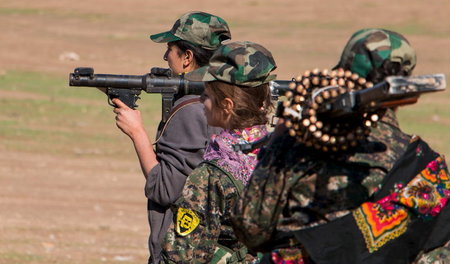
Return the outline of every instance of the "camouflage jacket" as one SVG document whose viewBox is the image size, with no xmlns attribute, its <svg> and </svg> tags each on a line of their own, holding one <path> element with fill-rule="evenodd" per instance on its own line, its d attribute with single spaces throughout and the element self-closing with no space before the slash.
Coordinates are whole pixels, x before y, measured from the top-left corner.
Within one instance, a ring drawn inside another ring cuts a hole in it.
<svg viewBox="0 0 450 264">
<path fill-rule="evenodd" d="M 210 263 L 215 252 L 218 248 L 218 244 L 223 244 L 235 252 L 245 245 L 238 242 L 233 232 L 230 222 L 230 212 L 233 205 L 239 197 L 239 191 L 243 191 L 243 183 L 233 179 L 216 166 L 211 163 L 203 163 L 189 176 L 183 196 L 177 203 L 174 211 L 176 222 L 171 225 L 163 243 L 163 258 L 166 262 L 183 263 Z"/>
<path fill-rule="evenodd" d="M 295 254 L 301 258 L 308 259 L 306 251 L 302 250 L 302 244 L 295 239 L 284 239 L 283 235 L 316 227 L 352 215 L 352 211 L 368 200 L 379 188 L 384 178 L 393 167 L 396 161 L 405 154 L 412 137 L 404 133 L 399 129 L 394 112 L 389 110 L 379 124 L 378 128 L 373 130 L 367 141 L 361 145 L 357 152 L 348 155 L 332 156 L 326 156 L 322 153 L 318 153 L 306 148 L 300 143 L 296 143 L 294 138 L 286 135 L 279 138 L 267 149 L 261 155 L 261 159 L 254 171 L 243 197 L 237 205 L 232 218 L 233 224 L 239 239 L 252 249 L 265 252 L 269 252 L 278 247 L 290 247 L 299 249 Z M 441 170 L 437 174 L 447 179 L 443 186 L 448 189 L 450 185 L 448 182 L 448 172 L 442 159 L 439 164 L 443 164 Z M 450 193 L 443 190 L 444 197 Z M 384 238 L 383 242 L 389 241 L 389 238 Z"/>
<path fill-rule="evenodd" d="M 171 224 L 163 242 L 162 259 L 167 263 L 248 263 L 254 261 L 253 255 L 247 254 L 247 249 L 244 244 L 238 241 L 231 226 L 231 213 L 232 209 L 241 196 L 244 188 L 245 183 L 256 165 L 256 153 L 244 154 L 238 154 L 230 150 L 231 144 L 244 138 L 251 142 L 265 136 L 267 132 L 264 126 L 255 126 L 249 129 L 229 134 L 225 130 L 216 139 L 212 139 L 204 157 L 213 159 L 201 163 L 188 177 L 181 196 L 172 208 L 174 212 L 174 220 Z M 231 167 L 229 163 L 234 163 Z"/>
</svg>

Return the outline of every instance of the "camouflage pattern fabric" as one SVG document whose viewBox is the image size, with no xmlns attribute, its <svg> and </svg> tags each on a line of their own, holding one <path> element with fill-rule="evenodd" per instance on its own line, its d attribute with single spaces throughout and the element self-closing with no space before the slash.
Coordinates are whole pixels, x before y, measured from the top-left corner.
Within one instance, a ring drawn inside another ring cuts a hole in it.
<svg viewBox="0 0 450 264">
<path fill-rule="evenodd" d="M 402 155 L 411 137 L 399 131 L 394 112 L 390 109 L 379 123 L 380 127 L 372 133 L 369 140 L 376 142 L 382 142 L 384 146 L 392 146 L 383 152 L 369 151 L 363 154 L 343 156 L 335 161 L 325 158 L 322 153 L 313 152 L 304 148 L 303 144 L 295 142 L 295 138 L 285 134 L 261 153 L 260 161 L 254 171 L 247 189 L 237 207 L 233 219 L 234 225 L 239 231 L 240 238 L 248 247 L 257 248 L 270 240 L 274 231 L 280 231 L 287 232 L 325 223 L 325 219 L 331 220 L 349 213 L 349 209 L 356 207 L 368 198 L 378 187 L 386 173 L 393 165 L 396 159 Z M 364 163 L 368 166 L 356 166 Z"/>
<path fill-rule="evenodd" d="M 324 224 L 328 222 L 342 217 L 367 200 L 379 187 L 384 177 L 394 164 L 404 153 L 412 137 L 399 130 L 393 110 L 388 110 L 377 128 L 373 130 L 366 143 L 355 153 L 333 157 L 329 157 L 306 148 L 300 143 L 295 143 L 295 139 L 286 134 L 275 140 L 269 148 L 262 152 L 260 161 L 255 169 L 249 184 L 242 198 L 236 206 L 232 219 L 238 238 L 242 241 L 251 249 L 265 252 L 270 251 L 278 245 L 273 242 L 277 235 Z M 289 241 L 290 246 L 301 248 L 299 244 Z"/>
<path fill-rule="evenodd" d="M 242 129 L 227 129 L 212 137 L 204 155 L 204 160 L 188 177 L 180 197 L 172 207 L 175 217 L 170 226 L 163 242 L 163 258 L 166 263 L 234 263 L 249 263 L 255 260 L 253 256 L 247 253 L 247 249 L 236 237 L 231 226 L 230 219 L 231 211 L 236 202 L 240 199 L 245 185 L 257 162 L 256 158 L 259 148 L 249 153 L 235 152 L 232 147 L 237 144 L 254 142 L 267 135 L 266 125 L 256 125 Z"/>
<path fill-rule="evenodd" d="M 276 64 L 270 52 L 261 45 L 251 42 L 235 42 L 222 45 L 219 49 L 215 51 L 210 60 L 209 65 L 196 70 L 185 75 L 185 78 L 192 81 L 202 81 L 206 82 L 213 81 L 221 81 L 241 86 L 255 87 L 275 79 L 276 76 L 269 73 L 276 69 Z"/>
<path fill-rule="evenodd" d="M 203 163 L 188 176 L 182 196 L 177 202 L 174 208 L 174 213 L 176 217 L 175 222 L 171 224 L 163 242 L 163 259 L 165 263 L 239 263 L 237 262 L 230 262 L 231 251 L 237 251 L 242 250 L 243 244 L 236 239 L 230 221 L 230 215 L 231 209 L 239 198 L 239 192 L 243 190 L 243 185 L 241 181 L 233 180 L 232 176 L 225 174 L 223 170 L 209 163 Z M 252 256 L 244 254 L 241 256 L 246 259 L 240 263 L 250 263 L 254 260 Z M 240 186 L 237 190 L 236 185 Z"/>
<path fill-rule="evenodd" d="M 163 43 L 180 40 L 184 40 L 206 49 L 213 50 L 217 49 L 221 44 L 221 42 L 232 38 L 228 25 L 225 20 L 217 16 L 202 12 L 189 12 L 180 17 L 175 23 L 170 31 L 152 35 L 150 37 L 154 42 Z"/>
<path fill-rule="evenodd" d="M 416 260 L 413 264 L 446 264 L 450 263 L 450 241 L 448 242 L 447 242 L 445 246 L 441 247 L 429 252 L 421 254 Z"/>
<path fill-rule="evenodd" d="M 416 55 L 415 51 L 404 37 L 398 33 L 383 29 L 362 29 L 352 35 L 345 48 L 338 64 L 335 68 L 343 68 L 359 74 L 360 76 L 365 78 L 371 71 L 379 69 L 386 60 L 393 62 L 397 62 L 402 65 L 402 69 L 410 75 L 416 64 Z"/>
</svg>

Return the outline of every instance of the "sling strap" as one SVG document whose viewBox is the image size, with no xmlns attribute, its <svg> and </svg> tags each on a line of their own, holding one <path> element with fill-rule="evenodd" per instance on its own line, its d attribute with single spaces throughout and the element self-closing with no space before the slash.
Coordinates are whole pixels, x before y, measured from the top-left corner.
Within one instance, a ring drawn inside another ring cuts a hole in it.
<svg viewBox="0 0 450 264">
<path fill-rule="evenodd" d="M 210 263 L 243 263 L 248 252 L 247 247 L 243 246 L 239 248 L 239 249 L 235 251 L 221 244 L 218 244 L 218 249 L 215 250 L 214 256 Z M 236 179 L 228 172 L 219 166 L 218 166 L 216 162 L 212 161 L 203 161 L 202 164 L 206 164 L 205 163 L 214 167 L 221 171 L 222 173 L 228 177 L 235 187 L 238 195 L 240 198 L 244 188 L 244 184 Z M 223 261 L 226 260 L 226 262 Z"/>
<path fill-rule="evenodd" d="M 162 130 L 161 128 L 161 132 L 158 137 L 153 144 L 156 144 L 160 139 L 164 133 L 168 126 L 168 125 L 177 112 L 186 107 L 190 105 L 200 103 L 200 98 L 196 97 L 196 98 L 189 99 L 180 103 L 172 109 L 167 120 L 164 124 Z"/>
</svg>

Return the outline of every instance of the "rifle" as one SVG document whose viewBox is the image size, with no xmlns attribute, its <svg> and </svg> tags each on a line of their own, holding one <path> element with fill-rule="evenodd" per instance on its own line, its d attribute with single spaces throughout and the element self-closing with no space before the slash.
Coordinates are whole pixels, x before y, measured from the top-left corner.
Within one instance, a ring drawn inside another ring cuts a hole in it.
<svg viewBox="0 0 450 264">
<path fill-rule="evenodd" d="M 187 94 L 198 95 L 202 95 L 204 88 L 204 82 L 194 82 L 184 79 L 184 75 L 174 76 L 170 69 L 160 68 L 152 68 L 149 73 L 142 75 L 125 75 L 103 74 L 94 74 L 94 69 L 87 67 L 78 67 L 69 76 L 69 86 L 75 86 L 96 87 L 108 95 L 108 104 L 115 107 L 110 100 L 117 97 L 129 107 L 133 109 L 139 106 L 136 103 L 142 90 L 148 93 L 158 93 L 162 95 L 162 121 L 166 122 L 172 108 L 175 99 Z M 283 95 L 288 89 L 288 85 L 290 81 L 278 81 L 270 83 L 272 99 L 278 100 L 278 96 Z"/>
<path fill-rule="evenodd" d="M 289 81 L 283 80 L 278 80 L 270 82 L 271 95 L 273 100 L 278 100 L 279 96 L 285 95 L 289 100 L 283 102 L 279 102 L 276 117 L 283 117 L 286 121 L 285 125 L 289 128 L 289 134 L 296 137 L 308 145 L 326 151 L 330 150 L 337 151 L 336 143 L 341 144 L 341 149 L 345 150 L 350 146 L 355 146 L 357 141 L 370 133 L 370 127 L 375 125 L 379 117 L 386 108 L 395 107 L 415 103 L 421 94 L 431 92 L 443 91 L 446 86 L 445 75 L 439 74 L 410 77 L 392 76 L 373 86 L 361 78 L 355 77 L 351 72 L 337 71 L 337 76 L 315 70 Z M 176 97 L 189 94 L 201 95 L 204 89 L 204 82 L 192 82 L 184 79 L 183 75 L 173 76 L 170 69 L 158 68 L 152 68 L 150 73 L 142 75 L 128 75 L 94 74 L 94 68 L 77 68 L 69 75 L 69 86 L 78 86 L 97 87 L 108 95 L 108 102 L 112 107 L 111 99 L 118 98 L 133 109 L 137 107 L 136 103 L 142 90 L 148 93 L 160 93 L 162 97 L 162 122 L 166 121 Z M 236 145 L 234 149 L 249 152 L 269 141 L 270 137 L 266 137 L 252 144 Z M 329 133 L 336 130 L 340 133 Z"/>
<path fill-rule="evenodd" d="M 326 114 L 333 118 L 346 116 L 356 112 L 373 112 L 379 109 L 395 107 L 416 103 L 421 94 L 433 92 L 444 91 L 446 87 L 446 80 L 444 74 L 434 74 L 430 75 L 424 75 L 407 77 L 397 76 L 392 76 L 388 77 L 383 81 L 374 85 L 373 87 L 361 90 L 348 92 L 325 104 L 317 110 L 318 112 Z M 319 94 L 333 87 L 323 87 L 315 93 Z"/>
<path fill-rule="evenodd" d="M 411 77 L 393 76 L 388 77 L 383 81 L 374 85 L 367 83 L 362 79 L 354 78 L 352 83 L 342 81 L 340 85 L 333 85 L 320 87 L 319 83 L 329 84 L 332 78 L 322 75 L 322 81 L 315 81 L 317 87 L 305 89 L 306 84 L 310 84 L 309 80 L 315 78 L 320 75 L 316 72 L 315 76 L 304 76 L 291 83 L 291 93 L 286 93 L 290 100 L 279 104 L 276 116 L 285 118 L 285 123 L 290 135 L 295 137 L 309 147 L 313 147 L 321 151 L 345 151 L 351 147 L 355 147 L 358 141 L 370 134 L 370 127 L 374 127 L 380 116 L 384 114 L 385 109 L 416 103 L 420 95 L 431 92 L 445 91 L 446 86 L 445 74 L 424 75 Z M 268 136 L 249 144 L 234 145 L 234 150 L 247 153 L 268 143 L 271 138 L 270 133 Z M 353 88 L 355 81 L 359 81 L 361 87 L 354 89 L 343 89 L 344 84 Z M 365 83 L 367 87 L 362 87 Z M 351 73 L 346 76 L 351 76 Z"/>
</svg>

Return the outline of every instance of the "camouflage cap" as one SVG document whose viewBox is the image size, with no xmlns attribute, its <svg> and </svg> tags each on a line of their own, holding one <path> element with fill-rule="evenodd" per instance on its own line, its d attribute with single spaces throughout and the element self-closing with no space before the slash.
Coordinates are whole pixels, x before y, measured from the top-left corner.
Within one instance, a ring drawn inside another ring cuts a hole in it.
<svg viewBox="0 0 450 264">
<path fill-rule="evenodd" d="M 213 81 L 221 81 L 241 86 L 254 87 L 268 82 L 275 79 L 276 75 L 270 75 L 270 72 L 277 68 L 271 53 L 261 45 L 251 42 L 246 41 L 244 42 L 235 42 L 222 45 L 219 49 L 215 51 L 210 60 L 208 65 L 186 74 L 185 78 L 192 81 L 202 81 L 206 82 Z"/>
<path fill-rule="evenodd" d="M 207 49 L 212 50 L 216 49 L 220 46 L 222 41 L 231 39 L 231 34 L 228 25 L 225 20 L 217 16 L 202 12 L 189 12 L 180 17 L 175 23 L 170 31 L 152 35 L 150 37 L 154 42 L 163 43 L 180 40 L 184 40 Z"/>
<path fill-rule="evenodd" d="M 387 60 L 400 63 L 401 69 L 410 74 L 416 65 L 416 55 L 415 51 L 404 37 L 398 33 L 383 29 L 369 29 L 360 30 L 353 34 L 345 47 L 338 64 L 335 68 L 343 68 L 359 74 L 360 76 L 365 77 L 371 72 L 381 67 L 384 61 Z"/>
</svg>

